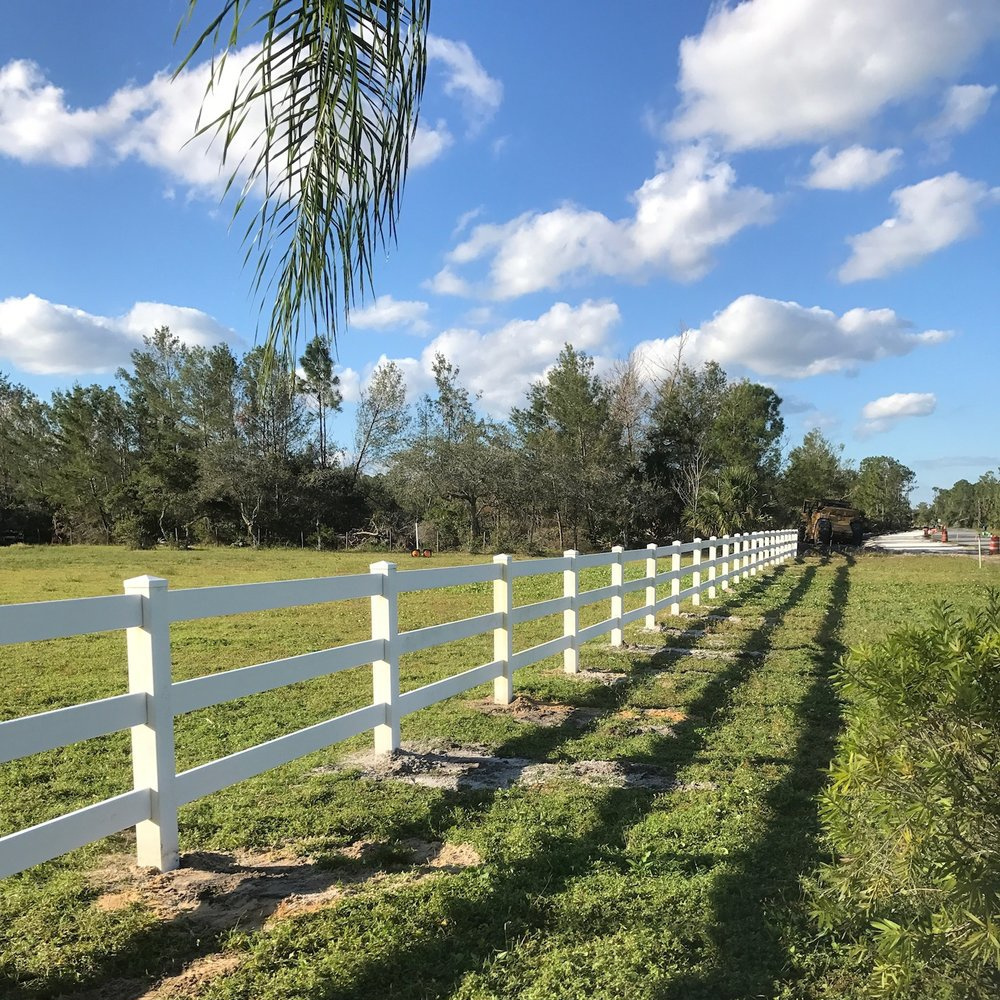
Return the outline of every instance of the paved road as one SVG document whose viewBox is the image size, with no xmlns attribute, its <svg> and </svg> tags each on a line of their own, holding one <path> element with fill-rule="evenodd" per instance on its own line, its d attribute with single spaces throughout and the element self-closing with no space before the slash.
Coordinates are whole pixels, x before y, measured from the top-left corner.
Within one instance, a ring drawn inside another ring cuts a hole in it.
<svg viewBox="0 0 1000 1000">
<path fill-rule="evenodd" d="M 917 553 L 960 554 L 978 555 L 980 538 L 974 530 L 962 528 L 955 528 L 948 531 L 949 540 L 946 544 L 939 541 L 940 536 L 932 534 L 930 538 L 925 538 L 922 529 L 899 532 L 872 537 L 865 542 L 865 548 L 876 548 L 889 551 Z M 982 537 L 982 551 L 985 558 L 988 554 L 989 537 Z"/>
</svg>

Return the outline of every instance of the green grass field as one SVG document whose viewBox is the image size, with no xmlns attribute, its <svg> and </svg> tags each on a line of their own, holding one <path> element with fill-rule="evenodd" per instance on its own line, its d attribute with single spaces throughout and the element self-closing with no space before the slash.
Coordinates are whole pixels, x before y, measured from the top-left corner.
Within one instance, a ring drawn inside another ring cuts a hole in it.
<svg viewBox="0 0 1000 1000">
<path fill-rule="evenodd" d="M 1000 576 L 1000 561 L 982 569 L 962 557 L 833 557 L 796 561 L 746 581 L 700 609 L 731 616 L 723 622 L 661 616 L 678 634 L 626 630 L 627 643 L 721 651 L 723 657 L 665 657 L 650 649 L 612 652 L 604 640 L 583 647 L 582 668 L 623 673 L 617 686 L 568 679 L 554 658 L 516 675 L 516 693 L 537 703 L 587 709 L 586 717 L 546 726 L 483 710 L 486 687 L 404 718 L 403 740 L 478 745 L 501 757 L 543 762 L 614 761 L 647 765 L 678 782 L 673 791 L 595 787 L 568 778 L 496 791 L 459 791 L 364 779 L 355 771 L 327 766 L 370 746 L 370 736 L 358 737 L 187 806 L 181 811 L 181 847 L 192 865 L 231 864 L 233 852 L 274 852 L 296 868 L 323 873 L 335 897 L 255 929 L 247 921 L 206 922 L 201 911 L 221 903 L 206 896 L 182 912 L 166 912 L 147 891 L 113 906 L 97 872 L 131 849 L 128 834 L 112 838 L 0 882 L 0 998 L 202 996 L 213 998 L 625 997 L 642 998 L 860 997 L 866 995 L 859 973 L 814 939 L 800 887 L 821 856 L 814 801 L 839 732 L 839 705 L 827 677 L 841 651 L 919 617 L 935 598 L 966 606 Z M 286 551 L 127 552 L 113 549 L 16 547 L 0 551 L 0 603 L 119 593 L 122 579 L 148 571 L 179 587 L 363 572 L 378 556 Z M 176 680 L 368 637 L 367 601 L 175 625 L 173 648 Z M 359 669 L 185 715 L 177 724 L 178 769 L 184 769 L 370 702 L 370 669 Z M 0 835 L 132 787 L 127 733 L 0 765 Z M 10 718 L 125 691 L 124 635 L 109 634 L 0 649 L 0 718 Z M 403 596 L 400 627 L 406 629 L 489 611 L 490 587 L 486 584 Z M 407 656 L 402 665 L 404 690 L 491 659 L 490 636 Z M 440 843 L 464 850 L 476 862 L 429 872 L 415 861 L 414 843 Z M 517 604 L 560 594 L 554 576 L 518 584 Z M 517 630 L 517 649 L 561 633 L 554 618 Z M 584 576 L 585 588 L 607 583 L 606 570 Z M 470 563 L 472 556 L 437 557 L 431 565 Z M 186 967 L 209 969 L 203 976 L 178 976 Z M 401 570 L 429 565 L 406 558 Z M 593 607 L 584 624 L 608 613 Z"/>
</svg>

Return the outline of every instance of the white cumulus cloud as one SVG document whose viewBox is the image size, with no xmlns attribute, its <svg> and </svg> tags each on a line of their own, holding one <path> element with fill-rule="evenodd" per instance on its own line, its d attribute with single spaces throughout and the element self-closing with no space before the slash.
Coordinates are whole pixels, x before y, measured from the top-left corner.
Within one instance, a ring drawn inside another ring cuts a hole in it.
<svg viewBox="0 0 1000 1000">
<path fill-rule="evenodd" d="M 857 430 L 863 436 L 886 431 L 902 420 L 912 417 L 931 415 L 935 410 L 938 402 L 934 393 L 896 393 L 879 398 L 868 403 L 863 407 L 862 414 L 864 422 Z"/>
<path fill-rule="evenodd" d="M 484 258 L 490 259 L 488 295 L 502 300 L 545 289 L 556 289 L 575 277 L 587 275 L 613 276 L 639 280 L 653 273 L 666 273 L 680 280 L 693 281 L 711 270 L 713 251 L 730 241 L 744 227 L 766 223 L 772 218 L 773 196 L 753 187 L 738 187 L 733 166 L 716 158 L 705 146 L 698 144 L 682 148 L 633 194 L 634 216 L 614 221 L 599 212 L 568 204 L 543 213 L 529 212 L 503 224 L 479 224 L 448 256 L 449 265 L 463 265 Z"/>
<path fill-rule="evenodd" d="M 709 135 L 718 136 L 728 149 L 781 146 L 809 140 L 821 141 L 859 129 L 888 105 L 918 93 L 935 80 L 953 78 L 990 39 L 1000 33 L 1000 8 L 994 0 L 748 0 L 739 4 L 714 3 L 701 35 L 684 39 L 680 48 L 681 109 L 669 129 L 674 138 L 687 139 Z"/>
<path fill-rule="evenodd" d="M 439 295 L 460 296 L 468 296 L 472 294 L 472 290 L 470 284 L 450 268 L 446 266 L 429 279 L 423 282 L 423 287 Z"/>
<path fill-rule="evenodd" d="M 76 308 L 51 302 L 34 295 L 0 300 L 0 356 L 26 372 L 43 375 L 69 375 L 112 372 L 129 362 L 131 352 L 142 345 L 144 336 L 151 335 L 158 326 L 166 326 L 189 346 L 210 346 L 219 342 L 239 343 L 238 335 L 205 313 L 193 308 L 150 302 L 138 302 L 123 316 L 109 317 L 91 314 Z"/>
<path fill-rule="evenodd" d="M 449 148 L 454 144 L 454 138 L 444 120 L 440 120 L 432 128 L 419 123 L 409 148 L 409 167 L 414 168 L 425 166 L 437 159 Z"/>
<path fill-rule="evenodd" d="M 933 138 L 942 138 L 970 130 L 977 121 L 985 115 L 998 89 L 997 85 L 987 86 L 971 84 L 951 86 L 944 94 L 942 111 L 927 127 L 927 134 Z"/>
<path fill-rule="evenodd" d="M 898 147 L 880 151 L 857 145 L 853 145 L 832 156 L 826 147 L 819 150 L 811 159 L 812 173 L 806 181 L 806 186 L 819 189 L 840 190 L 849 190 L 867 187 L 879 181 L 898 167 L 903 152 Z"/>
<path fill-rule="evenodd" d="M 224 68 L 210 91 L 211 61 L 194 64 L 175 76 L 161 71 L 146 83 L 126 85 L 114 92 L 104 104 L 88 108 L 72 108 L 64 90 L 49 80 L 34 61 L 19 59 L 0 66 L 0 154 L 27 163 L 46 163 L 80 168 L 99 160 L 115 162 L 133 158 L 167 173 L 193 190 L 218 195 L 223 191 L 232 169 L 245 158 L 252 164 L 255 145 L 266 126 L 260 109 L 255 109 L 233 141 L 227 167 L 223 170 L 221 146 L 210 134 L 194 137 L 199 111 L 205 102 L 201 120 L 208 123 L 223 113 L 230 105 L 241 74 L 260 49 L 252 45 L 228 53 Z M 487 74 L 466 44 L 432 36 L 429 40 L 430 58 L 445 64 L 445 92 L 459 100 L 467 117 L 479 125 L 497 109 L 502 98 L 502 85 Z M 434 161 L 455 141 L 445 121 L 441 119 L 431 126 L 420 125 L 410 147 L 410 166 L 419 167 Z"/>
<path fill-rule="evenodd" d="M 726 367 L 736 364 L 760 376 L 798 378 L 841 372 L 854 373 L 862 364 L 908 353 L 919 346 L 939 343 L 951 337 L 950 332 L 934 330 L 916 332 L 891 309 L 852 309 L 839 316 L 830 310 L 752 295 L 742 295 L 704 324 L 677 337 L 642 342 L 636 349 L 651 367 L 670 367 L 680 351 L 686 363 L 714 360 Z"/>
<path fill-rule="evenodd" d="M 426 318 L 429 308 L 428 302 L 413 300 L 397 300 L 388 294 L 377 296 L 371 305 L 351 311 L 349 318 L 350 326 L 363 329 L 375 329 L 402 328 L 415 333 L 424 333 L 430 328 Z"/>
<path fill-rule="evenodd" d="M 977 209 L 984 203 L 998 199 L 1000 188 L 989 189 L 985 183 L 969 180 L 955 171 L 894 191 L 890 197 L 896 206 L 896 214 L 873 229 L 847 238 L 853 252 L 838 272 L 839 279 L 845 283 L 884 276 L 918 263 L 927 256 L 977 232 L 979 227 Z"/>
<path fill-rule="evenodd" d="M 503 87 L 500 81 L 490 76 L 466 43 L 429 34 L 427 41 L 428 60 L 432 65 L 436 62 L 443 64 L 446 76 L 444 88 L 446 94 L 456 97 L 462 103 L 471 128 L 476 129 L 482 126 L 498 109 L 502 102 Z"/>
<path fill-rule="evenodd" d="M 620 311 L 614 302 L 588 300 L 576 307 L 559 301 L 536 319 L 514 320 L 487 332 L 463 328 L 448 329 L 429 342 L 419 356 L 394 359 L 404 373 L 409 398 L 413 399 L 433 387 L 432 365 L 436 354 L 441 353 L 460 368 L 460 382 L 473 393 L 481 396 L 480 406 L 487 412 L 503 418 L 512 406 L 523 405 L 528 387 L 554 364 L 565 343 L 572 343 L 577 349 L 598 356 L 609 346 L 611 332 L 620 322 Z M 383 355 L 373 368 L 389 359 Z"/>
<path fill-rule="evenodd" d="M 119 131 L 126 116 L 122 110 L 108 105 L 93 109 L 71 109 L 66 103 L 64 91 L 47 81 L 38 65 L 28 60 L 13 60 L 0 68 L 0 154 L 27 162 L 44 162 L 69 167 L 85 165 L 93 159 L 101 143 Z"/>
</svg>

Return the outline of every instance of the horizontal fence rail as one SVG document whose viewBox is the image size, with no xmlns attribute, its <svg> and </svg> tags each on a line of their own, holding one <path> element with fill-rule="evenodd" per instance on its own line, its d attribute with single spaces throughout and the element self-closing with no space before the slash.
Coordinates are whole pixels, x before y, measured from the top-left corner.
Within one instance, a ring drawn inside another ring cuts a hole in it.
<svg viewBox="0 0 1000 1000">
<path fill-rule="evenodd" d="M 391 562 L 373 563 L 369 574 L 169 591 L 167 581 L 147 576 L 125 581 L 124 595 L 0 606 L 0 646 L 125 629 L 129 688 L 125 694 L 0 722 L 0 764 L 124 730 L 130 730 L 134 789 L 0 838 L 0 878 L 134 826 L 136 830 L 138 864 L 166 871 L 179 865 L 177 807 L 370 729 L 378 752 L 399 749 L 401 718 L 492 680 L 497 704 L 511 703 L 515 671 L 561 653 L 565 672 L 578 673 L 580 645 L 610 633 L 611 646 L 623 645 L 623 628 L 642 619 L 653 629 L 656 615 L 667 608 L 676 616 L 687 599 L 695 604 L 795 555 L 797 532 L 784 530 L 759 532 L 590 554 L 567 551 L 562 557 L 517 561 L 506 555 L 495 556 L 492 563 L 399 572 Z M 177 682 L 171 676 L 171 623 L 349 600 L 371 600 L 371 639 Z M 174 751 L 175 718 L 182 714 L 368 664 L 372 671 L 373 703 L 177 774 Z M 398 595 L 474 584 L 492 584 L 493 612 L 401 632 L 398 623 Z M 494 659 L 410 691 L 400 692 L 400 656 L 492 631 Z M 560 572 L 563 578 L 563 596 L 519 606 L 514 603 L 515 580 Z M 562 616 L 562 635 L 521 650 L 514 650 L 514 627 L 551 616 Z M 581 592 L 580 571 L 609 567 L 611 583 Z M 580 609 L 606 601 L 609 617 L 581 628 Z M 625 611 L 625 597 L 644 590 L 643 604 Z M 626 566 L 640 562 L 643 575 L 626 581 Z M 670 559 L 670 569 L 661 571 L 659 560 Z"/>
</svg>

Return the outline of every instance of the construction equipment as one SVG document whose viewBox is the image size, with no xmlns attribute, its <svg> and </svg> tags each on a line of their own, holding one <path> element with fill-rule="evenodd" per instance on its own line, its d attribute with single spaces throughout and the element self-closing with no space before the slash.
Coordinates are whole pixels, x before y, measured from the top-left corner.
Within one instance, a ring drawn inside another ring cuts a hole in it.
<svg viewBox="0 0 1000 1000">
<path fill-rule="evenodd" d="M 800 551 L 807 546 L 816 546 L 826 549 L 835 544 L 859 546 L 863 543 L 864 519 L 862 512 L 843 499 L 813 498 L 805 501 L 802 510 L 799 532 L 799 545 Z"/>
</svg>

